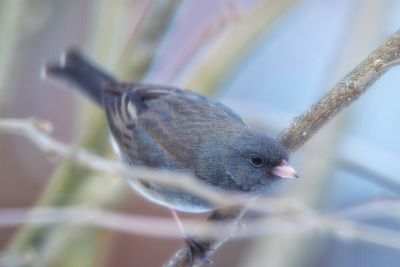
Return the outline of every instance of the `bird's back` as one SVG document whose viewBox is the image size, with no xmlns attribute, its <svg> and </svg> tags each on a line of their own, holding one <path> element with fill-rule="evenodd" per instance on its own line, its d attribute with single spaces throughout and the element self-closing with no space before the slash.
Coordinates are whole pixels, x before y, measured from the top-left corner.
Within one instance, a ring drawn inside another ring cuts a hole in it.
<svg viewBox="0 0 400 267">
<path fill-rule="evenodd" d="M 160 86 L 131 84 L 116 84 L 109 87 L 103 97 L 104 105 L 113 134 L 117 135 L 122 145 L 126 147 L 125 153 L 129 153 L 129 157 L 137 159 L 141 163 L 152 167 L 183 168 L 196 169 L 193 165 L 199 161 L 195 157 L 206 153 L 210 142 L 229 142 L 229 131 L 234 132 L 241 128 L 247 127 L 240 117 L 228 108 L 221 104 L 186 90 Z M 135 143 L 134 148 L 131 143 Z M 143 162 L 144 158 L 148 162 Z"/>
</svg>

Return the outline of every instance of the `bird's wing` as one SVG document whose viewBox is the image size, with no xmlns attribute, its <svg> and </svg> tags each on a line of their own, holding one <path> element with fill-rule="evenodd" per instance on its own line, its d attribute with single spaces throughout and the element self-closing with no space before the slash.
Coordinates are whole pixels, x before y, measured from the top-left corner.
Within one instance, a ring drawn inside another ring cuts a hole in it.
<svg viewBox="0 0 400 267">
<path fill-rule="evenodd" d="M 148 108 L 144 102 L 140 100 L 138 95 L 127 91 L 127 86 L 123 84 L 115 84 L 111 86 L 106 86 L 103 90 L 102 100 L 111 132 L 115 140 L 119 145 L 119 149 L 125 160 L 131 164 L 162 168 L 175 169 L 182 168 L 172 157 L 168 155 L 160 145 L 149 134 L 138 121 L 138 119 L 144 111 Z"/>
<path fill-rule="evenodd" d="M 112 133 L 125 149 L 125 153 L 129 154 L 131 158 L 142 161 L 147 160 L 144 165 L 157 166 L 160 162 L 167 163 L 169 168 L 176 164 L 190 169 L 192 164 L 197 161 L 196 156 L 207 148 L 206 144 L 223 140 L 230 131 L 234 131 L 239 127 L 247 127 L 240 117 L 228 108 L 221 104 L 186 90 L 168 87 L 148 85 L 114 84 L 106 87 L 103 97 L 104 106 Z"/>
</svg>

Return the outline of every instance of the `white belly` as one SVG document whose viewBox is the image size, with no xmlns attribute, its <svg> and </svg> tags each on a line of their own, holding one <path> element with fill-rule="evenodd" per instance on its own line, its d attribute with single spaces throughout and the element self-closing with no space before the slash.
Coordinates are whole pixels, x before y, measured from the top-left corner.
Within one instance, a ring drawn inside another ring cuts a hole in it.
<svg viewBox="0 0 400 267">
<path fill-rule="evenodd" d="M 141 195 L 147 199 L 159 205 L 163 206 L 179 211 L 193 213 L 203 213 L 212 210 L 212 208 L 203 204 L 196 205 L 195 203 L 189 201 L 189 203 L 181 198 L 180 197 L 174 198 L 168 197 L 146 187 L 142 183 L 136 179 L 129 178 L 129 183 L 132 188 Z M 118 156 L 121 161 L 125 161 L 118 145 L 114 138 L 110 134 L 110 142 L 113 149 Z"/>
</svg>

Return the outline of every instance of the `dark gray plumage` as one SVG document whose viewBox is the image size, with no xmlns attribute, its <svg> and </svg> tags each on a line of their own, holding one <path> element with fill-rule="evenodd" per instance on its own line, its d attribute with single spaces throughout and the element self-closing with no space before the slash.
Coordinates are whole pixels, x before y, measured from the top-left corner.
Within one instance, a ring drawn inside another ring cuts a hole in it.
<svg viewBox="0 0 400 267">
<path fill-rule="evenodd" d="M 110 75 L 99 69 L 76 51 L 69 51 L 58 64 L 53 64 L 46 67 L 47 76 L 68 81 L 77 87 L 105 110 L 112 135 L 116 143 L 116 149 L 126 163 L 174 170 L 188 170 L 205 183 L 219 189 L 256 194 L 262 194 L 280 177 L 292 178 L 297 177 L 294 171 L 287 163 L 288 155 L 283 146 L 269 136 L 250 129 L 244 121 L 229 108 L 217 102 L 189 91 L 166 86 L 120 83 Z M 215 208 L 206 201 L 181 190 L 152 183 L 143 183 L 131 179 L 132 186 L 143 195 L 153 201 L 176 210 L 191 212 L 202 212 Z"/>
</svg>

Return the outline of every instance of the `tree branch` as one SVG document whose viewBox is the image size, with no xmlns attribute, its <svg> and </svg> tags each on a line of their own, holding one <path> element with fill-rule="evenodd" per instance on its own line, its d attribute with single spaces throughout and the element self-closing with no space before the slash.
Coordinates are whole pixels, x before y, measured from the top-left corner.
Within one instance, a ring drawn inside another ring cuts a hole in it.
<svg viewBox="0 0 400 267">
<path fill-rule="evenodd" d="M 293 152 L 299 148 L 313 136 L 320 129 L 346 107 L 350 105 L 369 89 L 371 85 L 393 66 L 400 64 L 400 31 L 398 31 L 379 48 L 373 52 L 362 62 L 341 80 L 324 96 L 314 105 L 307 111 L 298 117 L 279 135 L 278 140 L 287 148 L 289 152 Z M 200 265 L 203 255 L 190 255 L 190 251 L 186 245 L 166 262 L 165 267 L 176 267 L 191 266 L 194 258 L 194 265 Z M 199 243 L 207 245 L 207 258 L 224 242 L 230 237 L 226 236 L 216 239 L 198 238 Z M 231 221 L 233 225 L 238 225 L 239 221 L 244 213 L 245 209 L 243 206 L 238 213 L 237 207 L 219 218 L 225 221 Z M 210 219 L 221 213 L 218 209 L 211 215 Z"/>
<path fill-rule="evenodd" d="M 323 97 L 307 111 L 295 119 L 286 130 L 280 134 L 279 139 L 284 146 L 291 152 L 295 151 L 311 138 L 317 131 L 346 107 L 350 105 L 369 89 L 371 85 L 383 75 L 387 70 L 396 65 L 400 64 L 400 32 L 397 32 L 379 48 L 373 52 L 362 62 L 341 80 Z"/>
</svg>

